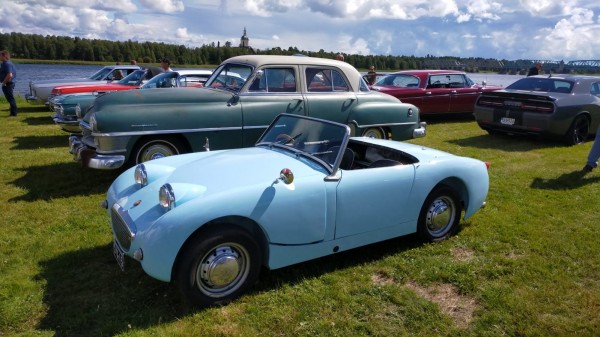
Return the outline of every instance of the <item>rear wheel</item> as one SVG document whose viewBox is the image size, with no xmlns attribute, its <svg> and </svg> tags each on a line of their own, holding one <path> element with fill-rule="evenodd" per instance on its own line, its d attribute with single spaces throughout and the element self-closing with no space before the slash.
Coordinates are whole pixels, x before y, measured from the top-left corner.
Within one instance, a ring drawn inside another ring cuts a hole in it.
<svg viewBox="0 0 600 337">
<path fill-rule="evenodd" d="M 151 160 L 170 156 L 180 154 L 187 152 L 187 147 L 182 142 L 175 138 L 171 137 L 164 137 L 162 138 L 152 138 L 142 140 L 136 147 L 132 154 L 132 159 L 136 159 L 133 164 L 139 164 Z"/>
<path fill-rule="evenodd" d="M 570 145 L 575 145 L 580 144 L 586 141 L 589 135 L 590 121 L 585 115 L 576 117 L 571 126 L 565 137 L 566 142 Z"/>
<path fill-rule="evenodd" d="M 383 128 L 378 127 L 375 127 L 371 128 L 367 128 L 362 134 L 363 137 L 366 137 L 380 139 L 387 139 L 387 135 Z"/>
<path fill-rule="evenodd" d="M 454 190 L 446 186 L 438 186 L 427 197 L 422 207 L 419 218 L 417 228 L 418 234 L 424 239 L 430 242 L 434 242 L 443 240 L 455 233 L 458 227 L 462 210 L 460 204 L 459 198 Z"/>
<path fill-rule="evenodd" d="M 182 258 L 177 267 L 175 279 L 184 298 L 194 305 L 204 307 L 226 303 L 240 296 L 251 287 L 258 278 L 262 255 L 259 245 L 246 231 L 234 228 L 226 228 L 208 232 L 198 237 L 181 253 Z"/>
</svg>

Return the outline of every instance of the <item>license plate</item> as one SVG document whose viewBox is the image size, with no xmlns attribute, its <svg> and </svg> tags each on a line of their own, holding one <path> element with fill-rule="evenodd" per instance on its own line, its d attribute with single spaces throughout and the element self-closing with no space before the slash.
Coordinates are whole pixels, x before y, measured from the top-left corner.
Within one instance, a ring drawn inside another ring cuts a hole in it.
<svg viewBox="0 0 600 337">
<path fill-rule="evenodd" d="M 500 121 L 501 124 L 510 125 L 514 125 L 515 123 L 515 118 L 503 117 L 502 117 Z"/>
<path fill-rule="evenodd" d="M 121 270 L 124 271 L 125 267 L 125 255 L 124 253 L 119 246 L 114 240 L 113 243 L 113 254 Z"/>
</svg>

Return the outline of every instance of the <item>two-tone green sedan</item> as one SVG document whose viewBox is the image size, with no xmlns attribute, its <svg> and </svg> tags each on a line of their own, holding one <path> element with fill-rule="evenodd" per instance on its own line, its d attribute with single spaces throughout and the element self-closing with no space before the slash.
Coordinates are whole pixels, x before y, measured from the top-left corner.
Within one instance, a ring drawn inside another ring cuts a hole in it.
<svg viewBox="0 0 600 337">
<path fill-rule="evenodd" d="M 425 136 L 425 124 L 419 121 L 419 109 L 411 104 L 406 104 L 389 95 L 370 90 L 358 71 L 347 63 L 335 60 L 297 56 L 246 55 L 230 58 L 220 65 L 202 88 L 155 89 L 114 92 L 98 97 L 80 121 L 81 134 L 69 136 L 70 152 L 87 167 L 99 169 L 112 169 L 144 162 L 152 159 L 190 152 L 236 148 L 252 146 L 276 116 L 283 112 L 331 120 L 348 125 L 353 135 L 385 139 L 404 140 Z"/>
</svg>

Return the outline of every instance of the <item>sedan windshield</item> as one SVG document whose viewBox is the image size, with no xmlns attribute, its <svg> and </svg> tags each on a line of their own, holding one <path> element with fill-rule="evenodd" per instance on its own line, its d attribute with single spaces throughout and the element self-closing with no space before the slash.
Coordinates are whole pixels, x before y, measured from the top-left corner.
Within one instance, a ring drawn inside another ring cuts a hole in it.
<svg viewBox="0 0 600 337">
<path fill-rule="evenodd" d="M 252 74 L 253 68 L 247 65 L 233 64 L 225 64 L 218 68 L 213 74 L 210 79 L 206 82 L 205 87 L 218 88 L 225 89 L 236 92 L 239 92 L 248 78 Z"/>
<path fill-rule="evenodd" d="M 334 167 L 347 144 L 350 132 L 348 127 L 342 124 L 309 118 L 301 116 L 282 114 L 276 118 L 276 119 L 264 133 L 257 143 L 258 146 L 267 146 L 271 147 L 275 146 L 281 148 L 288 149 L 298 154 L 306 155 L 325 163 L 330 169 Z"/>
</svg>

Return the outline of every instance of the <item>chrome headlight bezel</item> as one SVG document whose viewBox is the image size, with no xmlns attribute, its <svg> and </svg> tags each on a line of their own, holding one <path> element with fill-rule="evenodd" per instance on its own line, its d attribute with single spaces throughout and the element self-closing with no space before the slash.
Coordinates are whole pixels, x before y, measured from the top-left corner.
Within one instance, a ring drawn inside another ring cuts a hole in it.
<svg viewBox="0 0 600 337">
<path fill-rule="evenodd" d="M 137 185 L 141 188 L 142 188 L 148 185 L 148 175 L 145 167 L 144 164 L 140 164 L 138 165 L 137 165 L 134 171 L 134 180 Z"/>
<path fill-rule="evenodd" d="M 96 118 L 95 114 L 92 114 L 90 117 L 89 122 L 90 128 L 93 132 L 97 132 L 98 130 Z"/>
<path fill-rule="evenodd" d="M 76 103 L 75 109 L 75 113 L 78 119 L 81 119 L 82 117 L 81 111 L 81 107 L 79 103 L 77 105 Z"/>
<path fill-rule="evenodd" d="M 172 186 L 168 183 L 167 183 L 162 186 L 161 187 L 159 191 L 159 205 L 165 209 L 167 211 L 169 211 L 176 207 L 176 200 L 174 192 Z"/>
</svg>

